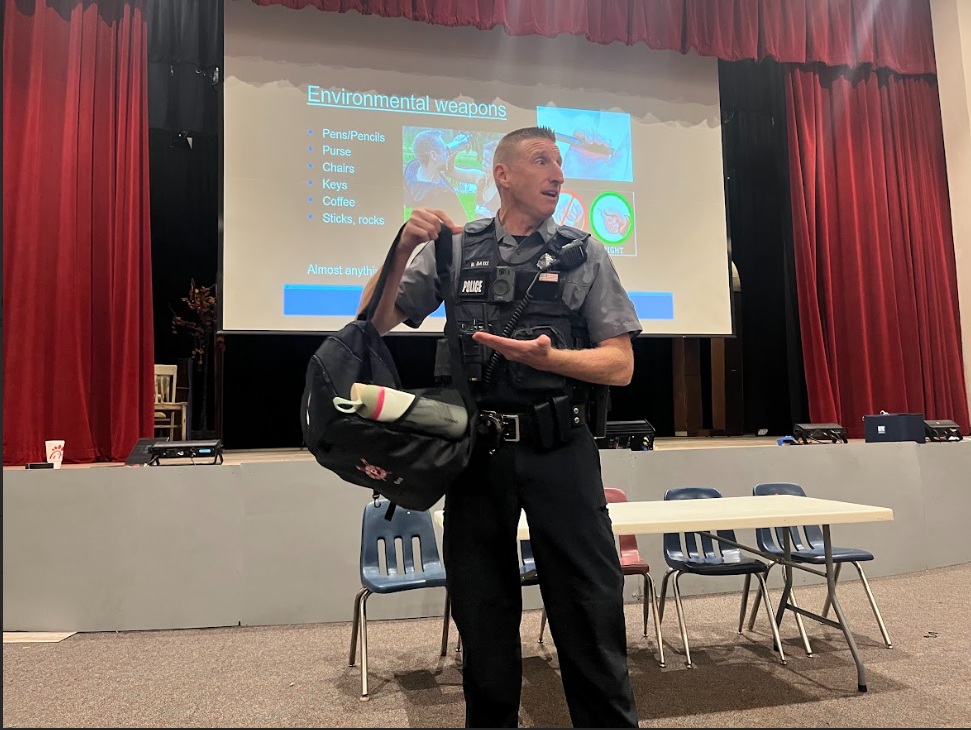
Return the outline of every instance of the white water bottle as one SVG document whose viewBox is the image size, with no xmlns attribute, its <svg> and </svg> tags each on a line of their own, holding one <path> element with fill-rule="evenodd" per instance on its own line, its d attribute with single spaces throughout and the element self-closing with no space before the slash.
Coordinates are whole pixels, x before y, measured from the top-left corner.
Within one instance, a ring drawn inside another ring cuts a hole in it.
<svg viewBox="0 0 971 730">
<path fill-rule="evenodd" d="M 379 385 L 355 383 L 351 386 L 350 400 L 334 397 L 334 407 L 345 413 L 356 413 L 361 417 L 376 421 L 393 422 L 417 432 L 457 439 L 464 435 L 468 424 L 468 414 L 464 407 Z"/>
</svg>

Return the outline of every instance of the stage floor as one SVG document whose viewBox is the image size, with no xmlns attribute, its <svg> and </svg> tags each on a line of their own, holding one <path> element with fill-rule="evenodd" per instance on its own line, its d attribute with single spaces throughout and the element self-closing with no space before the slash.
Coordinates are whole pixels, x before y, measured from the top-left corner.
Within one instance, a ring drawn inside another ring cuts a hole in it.
<svg viewBox="0 0 971 730">
<path fill-rule="evenodd" d="M 666 451 L 692 449 L 718 449 L 775 446 L 777 442 L 777 437 L 739 436 L 741 437 L 660 437 L 655 440 L 655 451 Z M 296 448 L 228 450 L 224 451 L 224 465 L 237 465 L 245 463 L 286 462 L 299 461 L 312 461 L 313 457 L 306 449 Z M 118 467 L 125 465 L 120 462 L 107 462 L 84 464 L 64 464 L 63 469 Z M 4 470 L 24 468 L 20 466 L 5 466 Z"/>
<path fill-rule="evenodd" d="M 677 437 L 656 438 L 655 443 L 655 451 L 691 449 L 759 447 L 776 446 L 777 437 L 765 437 L 743 436 L 743 437 L 701 438 Z M 225 464 L 234 464 L 285 461 L 313 460 L 313 456 L 305 449 L 291 449 L 237 450 L 227 450 L 224 454 Z"/>
</svg>

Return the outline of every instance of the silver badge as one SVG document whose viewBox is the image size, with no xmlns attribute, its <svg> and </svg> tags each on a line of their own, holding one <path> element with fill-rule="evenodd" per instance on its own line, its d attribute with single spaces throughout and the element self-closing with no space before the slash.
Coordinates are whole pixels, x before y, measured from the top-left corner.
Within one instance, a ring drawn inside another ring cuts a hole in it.
<svg viewBox="0 0 971 730">
<path fill-rule="evenodd" d="M 537 264 L 537 268 L 542 270 L 547 268 L 554 263 L 555 259 L 549 252 L 546 252 L 538 259 Z"/>
</svg>

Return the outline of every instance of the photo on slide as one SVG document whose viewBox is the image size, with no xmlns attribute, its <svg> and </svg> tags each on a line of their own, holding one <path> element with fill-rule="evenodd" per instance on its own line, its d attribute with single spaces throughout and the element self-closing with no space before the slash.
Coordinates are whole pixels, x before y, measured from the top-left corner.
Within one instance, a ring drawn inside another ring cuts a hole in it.
<svg viewBox="0 0 971 730">
<path fill-rule="evenodd" d="M 550 107 L 537 107 L 537 125 L 553 129 L 563 160 L 563 174 L 569 180 L 596 180 L 620 182 L 633 182 L 630 115 L 626 113 Z"/>
<path fill-rule="evenodd" d="M 494 154 L 502 133 L 471 132 L 449 129 L 405 126 L 402 130 L 403 179 L 404 187 L 404 220 L 409 217 L 414 207 L 442 209 L 458 226 L 476 219 L 494 216 L 499 209 L 499 197 L 492 174 Z"/>
</svg>

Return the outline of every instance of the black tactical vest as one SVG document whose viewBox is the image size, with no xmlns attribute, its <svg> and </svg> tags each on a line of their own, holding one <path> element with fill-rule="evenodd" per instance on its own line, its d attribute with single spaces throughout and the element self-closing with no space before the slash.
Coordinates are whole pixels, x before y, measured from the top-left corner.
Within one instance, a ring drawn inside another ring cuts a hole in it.
<svg viewBox="0 0 971 730">
<path fill-rule="evenodd" d="M 522 301 L 545 261 L 555 257 L 562 247 L 575 240 L 586 240 L 590 234 L 565 226 L 558 227 L 552 239 L 530 259 L 519 264 L 507 264 L 501 258 L 493 218 L 469 222 L 464 229 L 459 267 L 456 278 L 456 328 L 462 340 L 463 360 L 477 401 L 481 407 L 508 412 L 521 412 L 538 401 L 557 395 L 566 395 L 576 402 L 588 398 L 586 385 L 558 374 L 540 371 L 522 364 L 500 360 L 489 383 L 484 382 L 492 350 L 472 341 L 473 332 L 483 331 L 502 336 L 512 316 Z M 532 289 L 532 297 L 508 336 L 529 341 L 546 334 L 556 349 L 583 349 L 591 346 L 585 321 L 564 303 L 562 295 L 562 272 L 540 273 Z"/>
</svg>

